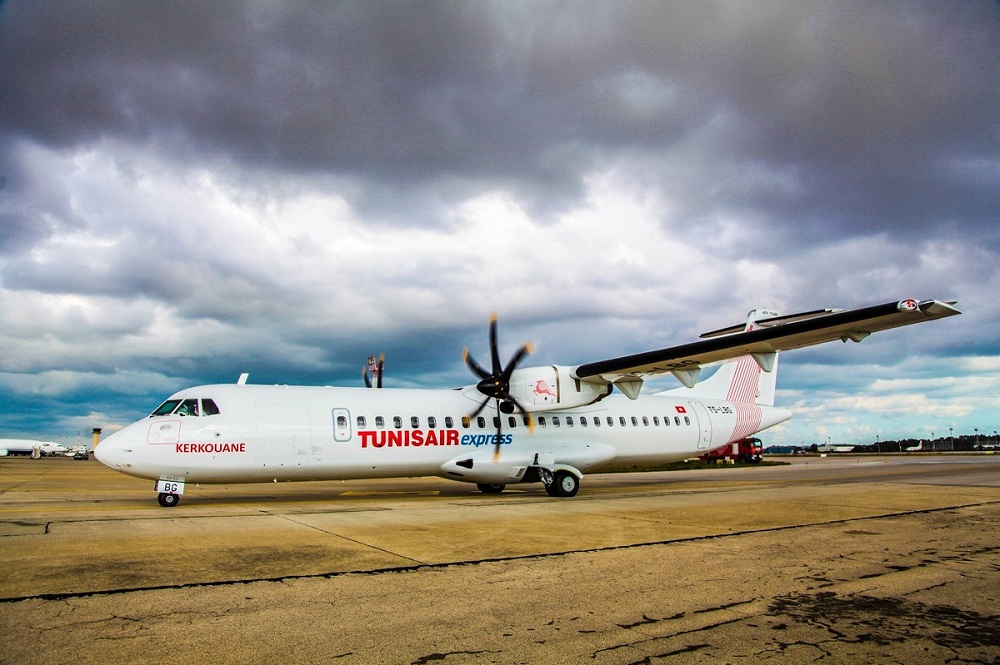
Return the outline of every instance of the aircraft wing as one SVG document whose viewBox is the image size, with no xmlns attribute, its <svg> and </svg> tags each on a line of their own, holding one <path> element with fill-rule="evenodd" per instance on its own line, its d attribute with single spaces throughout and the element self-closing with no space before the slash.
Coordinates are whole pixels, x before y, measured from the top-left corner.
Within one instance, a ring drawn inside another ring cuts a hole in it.
<svg viewBox="0 0 1000 665">
<path fill-rule="evenodd" d="M 960 314 L 951 301 L 905 299 L 901 301 L 851 310 L 820 310 L 756 321 L 752 330 L 742 333 L 743 325 L 702 334 L 703 341 L 580 365 L 573 370 L 573 375 L 580 380 L 598 383 L 616 382 L 620 385 L 671 372 L 689 388 L 694 385 L 701 367 L 738 357 L 752 355 L 766 372 L 771 370 L 775 353 L 837 340 L 859 342 L 873 332 L 914 324 Z"/>
</svg>

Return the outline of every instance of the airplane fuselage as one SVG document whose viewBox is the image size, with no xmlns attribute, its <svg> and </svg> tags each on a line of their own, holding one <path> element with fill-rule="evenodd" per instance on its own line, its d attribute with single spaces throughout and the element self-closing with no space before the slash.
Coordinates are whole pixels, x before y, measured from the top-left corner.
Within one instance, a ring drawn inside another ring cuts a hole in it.
<svg viewBox="0 0 1000 665">
<path fill-rule="evenodd" d="M 94 451 L 101 461 L 117 470 L 139 477 L 199 483 L 226 483 L 396 477 L 437 476 L 470 483 L 520 483 L 531 465 L 567 466 L 583 472 L 613 465 L 666 462 L 693 457 L 744 435 L 736 423 L 749 417 L 757 432 L 789 418 L 790 412 L 781 408 L 740 405 L 725 401 L 653 395 L 634 400 L 616 394 L 585 407 L 534 414 L 532 431 L 522 415 L 497 414 L 495 408 L 484 409 L 478 417 L 468 418 L 482 396 L 473 390 L 415 390 L 285 386 L 217 385 L 185 389 L 167 400 L 211 402 L 213 408 L 201 408 L 196 415 L 154 415 L 133 424 L 106 438 Z M 500 445 L 496 447 L 497 417 L 503 419 Z"/>
</svg>

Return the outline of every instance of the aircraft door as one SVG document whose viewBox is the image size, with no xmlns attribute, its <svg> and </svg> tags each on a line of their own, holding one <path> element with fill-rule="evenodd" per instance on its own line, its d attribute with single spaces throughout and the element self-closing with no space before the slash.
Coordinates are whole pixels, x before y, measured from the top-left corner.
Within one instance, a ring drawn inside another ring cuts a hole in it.
<svg viewBox="0 0 1000 665">
<path fill-rule="evenodd" d="M 334 408 L 332 412 L 333 424 L 334 440 L 338 442 L 346 442 L 350 441 L 352 435 L 349 409 L 343 408 Z"/>
<path fill-rule="evenodd" d="M 712 427 L 710 417 L 707 408 L 700 402 L 690 400 L 689 404 L 692 408 L 696 417 L 696 422 L 699 428 L 699 432 L 698 449 L 709 449 L 712 439 Z"/>
<path fill-rule="evenodd" d="M 303 404 L 263 401 L 259 401 L 256 406 L 257 442 L 257 461 L 265 467 L 274 467 L 293 466 L 308 458 L 311 448 L 311 429 L 308 407 Z"/>
</svg>

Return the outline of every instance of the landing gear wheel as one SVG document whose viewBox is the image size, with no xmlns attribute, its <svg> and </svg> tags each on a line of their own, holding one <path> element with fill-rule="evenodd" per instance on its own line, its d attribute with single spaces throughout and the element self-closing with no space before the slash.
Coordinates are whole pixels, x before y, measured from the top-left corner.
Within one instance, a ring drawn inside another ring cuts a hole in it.
<svg viewBox="0 0 1000 665">
<path fill-rule="evenodd" d="M 478 483 L 477 486 L 479 490 L 483 493 L 488 494 L 499 494 L 503 492 L 506 486 L 505 484 L 499 483 L 495 483 L 491 484 L 487 483 Z"/>
<path fill-rule="evenodd" d="M 176 506 L 179 502 L 180 496 L 176 494 L 164 493 L 160 493 L 158 496 L 158 502 L 161 506 L 166 507 L 172 507 Z"/>
<path fill-rule="evenodd" d="M 554 472 L 552 482 L 546 486 L 546 490 L 550 497 L 572 497 L 576 495 L 579 489 L 579 479 L 573 474 L 564 470 Z"/>
</svg>

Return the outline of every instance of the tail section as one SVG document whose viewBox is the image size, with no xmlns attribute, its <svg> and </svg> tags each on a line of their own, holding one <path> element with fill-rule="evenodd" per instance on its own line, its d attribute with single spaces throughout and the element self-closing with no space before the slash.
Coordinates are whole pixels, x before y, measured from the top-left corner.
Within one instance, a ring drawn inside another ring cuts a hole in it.
<svg viewBox="0 0 1000 665">
<path fill-rule="evenodd" d="M 774 406 L 778 359 L 776 351 L 742 356 L 721 364 L 716 373 L 691 388 L 678 388 L 667 393 L 705 399 L 725 400 L 733 405 L 732 430 L 726 441 L 730 443 L 740 440 L 789 417 L 790 413 L 782 409 L 765 408 Z M 755 330 L 764 321 L 779 316 L 775 311 L 758 309 L 749 312 L 745 326 L 739 326 L 702 336 L 715 336 Z"/>
<path fill-rule="evenodd" d="M 724 400 L 739 404 L 774 406 L 778 360 L 777 353 L 768 353 L 743 356 L 722 364 L 714 374 L 691 388 L 679 388 L 667 392 L 673 394 Z M 748 332 L 755 329 L 757 322 L 777 317 L 779 313 L 764 309 L 756 309 L 749 312 L 746 324 L 741 328 L 730 329 L 726 332 Z"/>
</svg>

